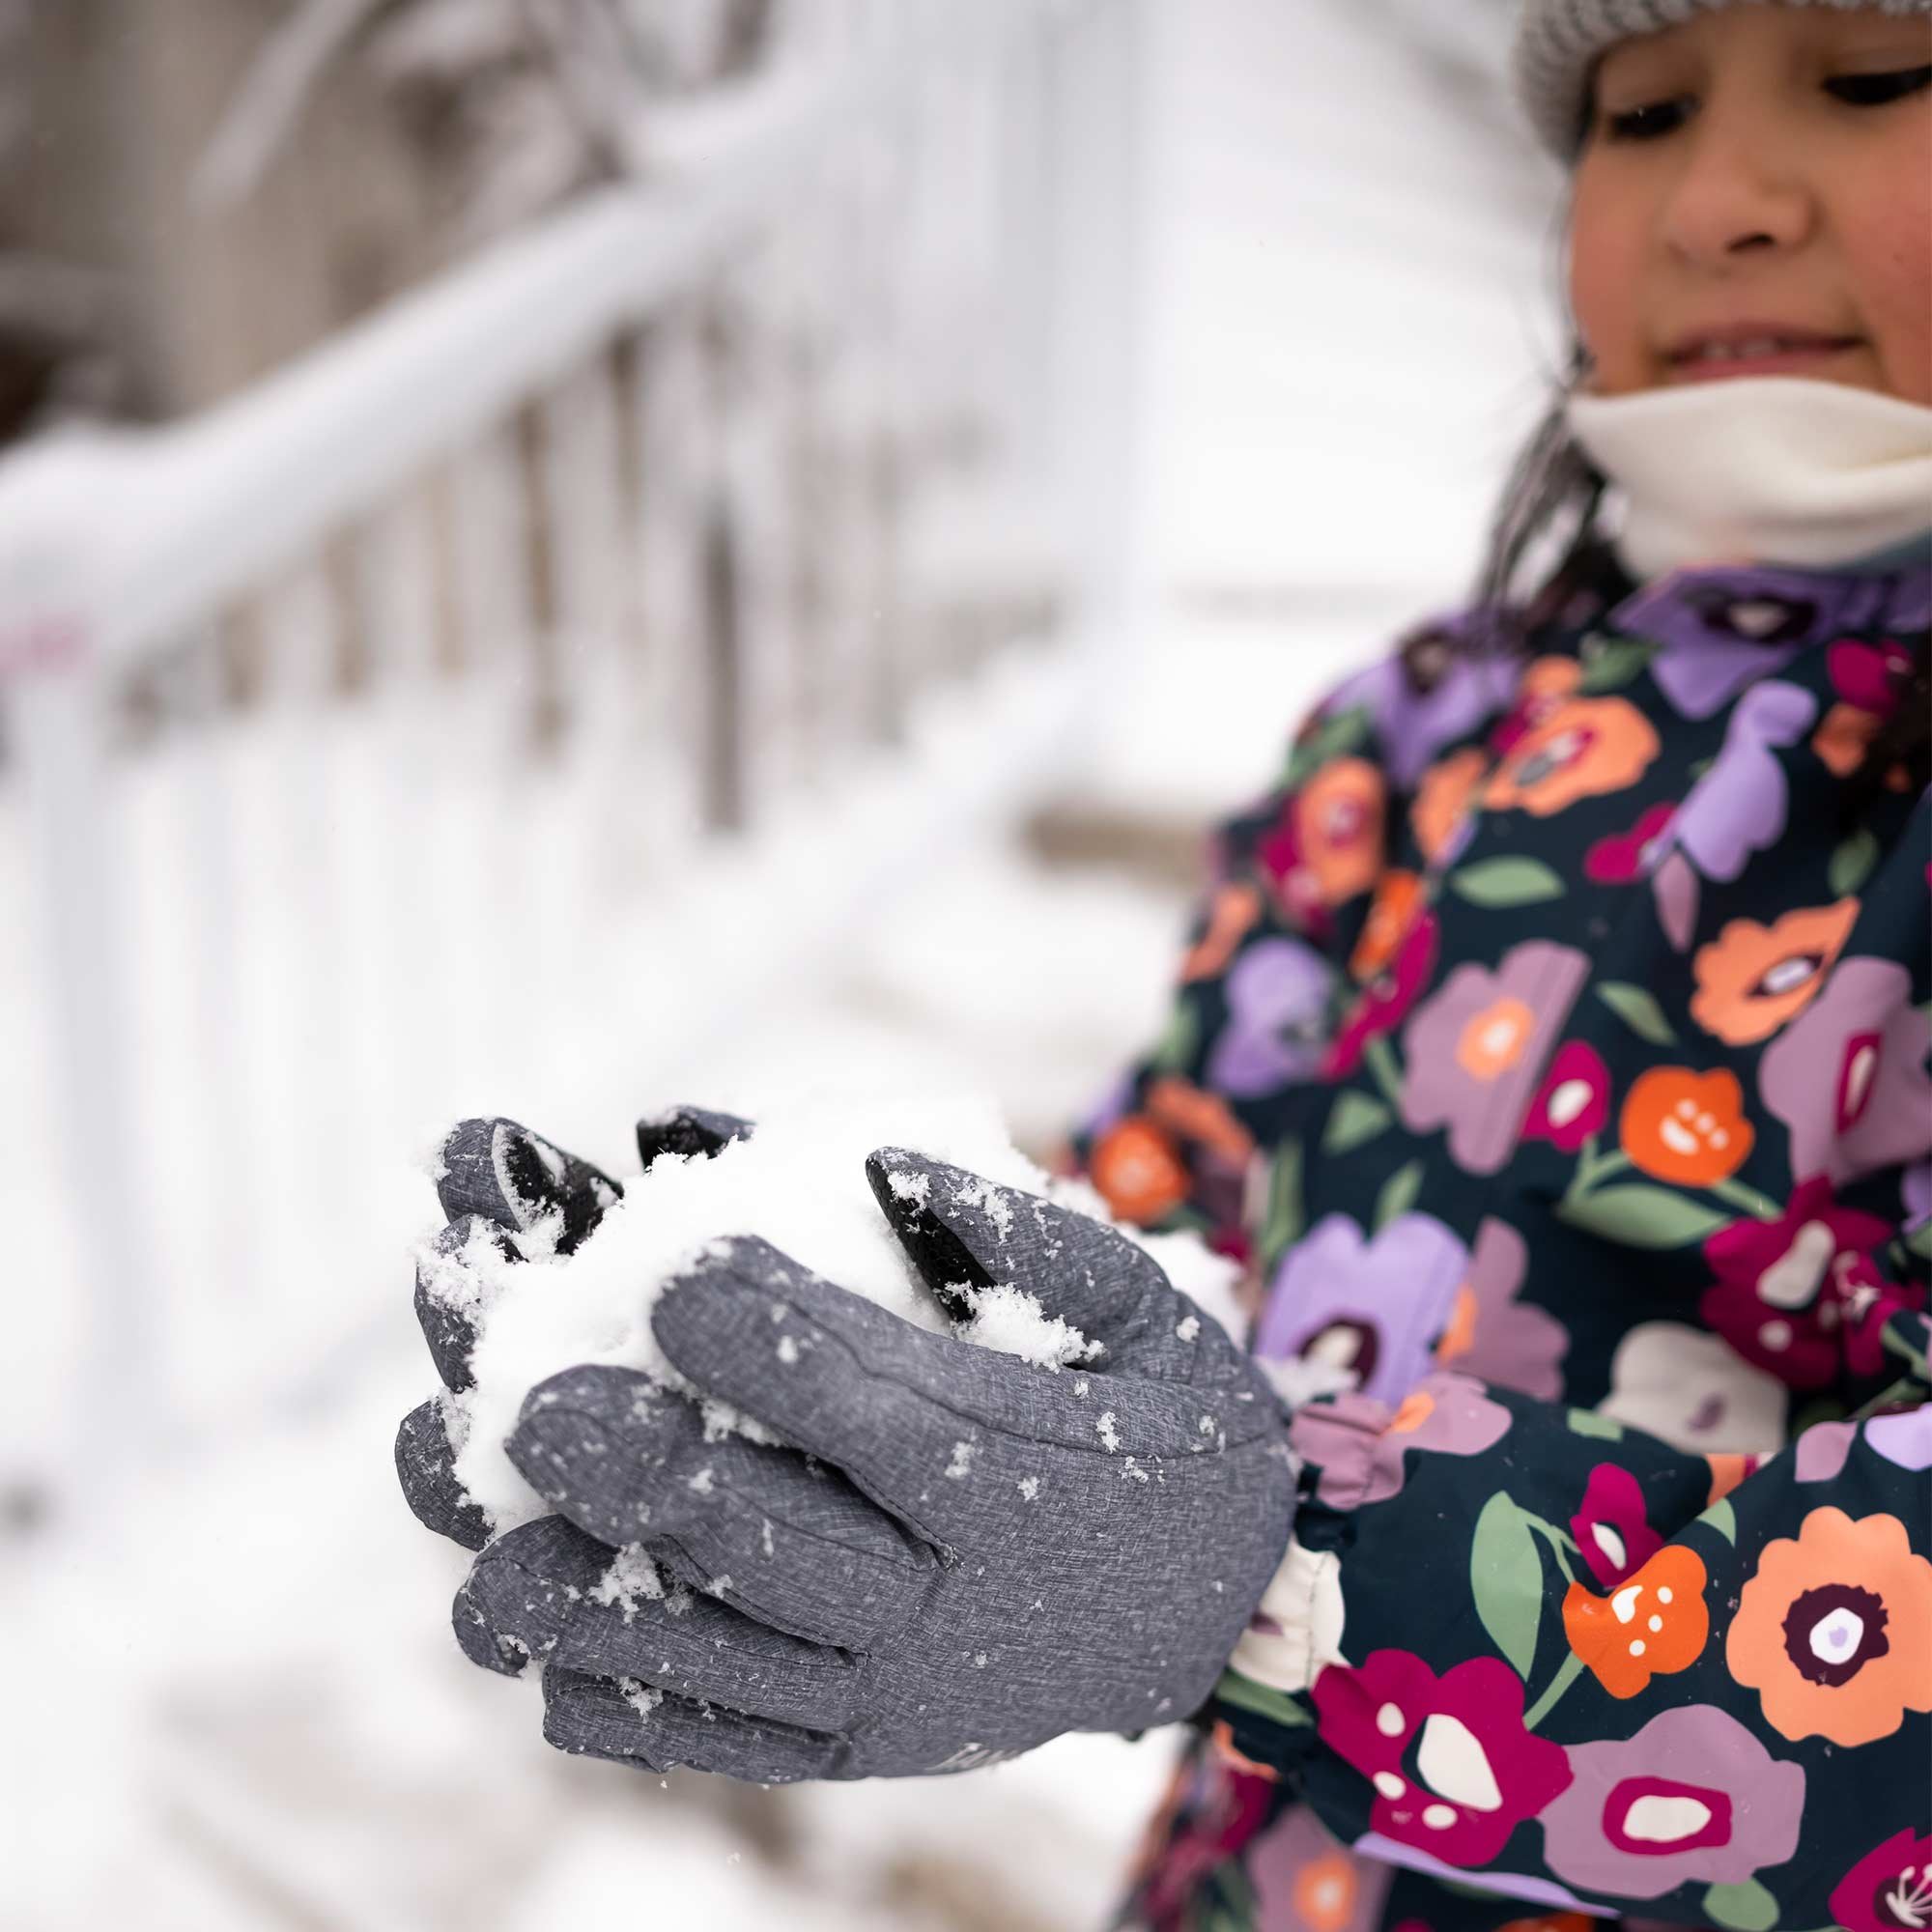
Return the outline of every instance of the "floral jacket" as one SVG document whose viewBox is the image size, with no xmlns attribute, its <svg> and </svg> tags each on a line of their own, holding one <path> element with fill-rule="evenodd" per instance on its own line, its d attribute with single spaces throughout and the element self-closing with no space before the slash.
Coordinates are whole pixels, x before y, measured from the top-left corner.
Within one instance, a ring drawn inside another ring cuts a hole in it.
<svg viewBox="0 0 1932 1932">
<path fill-rule="evenodd" d="M 1539 600 L 1526 657 L 1458 654 L 1474 616 L 1428 625 L 1313 711 L 1271 795 L 1226 826 L 1166 1035 L 1077 1138 L 1076 1155 L 1119 1214 L 1154 1227 L 1191 1226 L 1249 1263 L 1254 1347 L 1287 1392 L 1324 1366 L 1355 1382 L 1296 1411 L 1303 1502 L 1288 1556 L 1222 1681 L 1148 1842 L 1122 1925 L 1238 1932 L 1454 1932 L 1587 1914 L 1765 1931 L 1919 1932 L 1932 1924 L 1932 1441 L 1925 1307 L 1932 1264 L 1932 804 L 1903 773 L 1855 774 L 1932 620 L 1932 569 L 1870 574 L 1698 568 L 1639 587 L 1599 552 Z"/>
</svg>

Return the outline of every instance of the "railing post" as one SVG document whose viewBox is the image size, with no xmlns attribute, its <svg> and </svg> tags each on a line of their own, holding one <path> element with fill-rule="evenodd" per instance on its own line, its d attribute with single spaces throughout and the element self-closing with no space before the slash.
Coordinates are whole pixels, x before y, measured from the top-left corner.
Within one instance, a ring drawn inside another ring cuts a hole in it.
<svg viewBox="0 0 1932 1932">
<path fill-rule="evenodd" d="M 127 1455 L 160 1419 L 153 1341 L 157 1325 L 152 1300 L 157 1282 L 139 1233 L 147 1223 L 144 1179 L 134 1143 L 123 938 L 114 898 L 113 838 L 107 791 L 106 674 L 78 604 L 36 591 L 32 559 L 0 558 L 0 684 L 8 703 L 7 748 L 21 781 L 39 940 L 53 1009 L 48 1060 L 68 1186 L 66 1190 L 89 1304 L 80 1399 L 63 1409 L 72 1439 L 57 1446 L 65 1475 L 92 1477 Z M 14 1280 L 13 1293 L 34 1293 L 35 1282 Z"/>
</svg>

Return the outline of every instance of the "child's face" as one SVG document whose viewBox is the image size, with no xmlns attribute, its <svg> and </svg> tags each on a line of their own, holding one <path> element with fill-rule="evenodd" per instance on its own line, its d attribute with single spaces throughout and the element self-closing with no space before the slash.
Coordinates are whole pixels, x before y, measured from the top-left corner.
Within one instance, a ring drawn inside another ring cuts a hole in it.
<svg viewBox="0 0 1932 1932">
<path fill-rule="evenodd" d="M 1932 19 L 1856 9 L 1748 4 L 1723 8 L 1663 32 L 1617 43 L 1597 67 L 1590 128 L 1575 173 L 1570 272 L 1573 312 L 1594 365 L 1588 386 L 1605 396 L 1734 375 L 1786 375 L 1838 382 L 1932 406 Z M 1770 357 L 1716 362 L 1689 353 L 1700 335 L 1723 339 L 1809 338 Z"/>
</svg>

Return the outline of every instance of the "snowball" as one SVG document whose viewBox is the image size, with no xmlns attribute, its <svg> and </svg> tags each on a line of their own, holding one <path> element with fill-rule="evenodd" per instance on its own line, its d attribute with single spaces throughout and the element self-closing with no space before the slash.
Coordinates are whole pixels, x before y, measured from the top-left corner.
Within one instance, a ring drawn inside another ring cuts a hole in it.
<svg viewBox="0 0 1932 1932">
<path fill-rule="evenodd" d="M 756 1133 L 710 1157 L 663 1154 L 644 1176 L 625 1178 L 625 1193 L 571 1256 L 556 1255 L 557 1216 L 509 1236 L 523 1260 L 505 1258 L 493 1233 L 478 1232 L 456 1257 L 438 1257 L 427 1241 L 417 1251 L 432 1296 L 468 1317 L 479 1333 L 470 1360 L 473 1387 L 446 1398 L 457 1477 L 497 1534 L 549 1512 L 503 1452 L 529 1390 L 550 1377 L 584 1362 L 633 1367 L 667 1387 L 696 1395 L 661 1354 L 650 1328 L 650 1311 L 664 1286 L 725 1236 L 755 1235 L 812 1271 L 931 1332 L 948 1332 L 1055 1373 L 1070 1363 L 1103 1362 L 1104 1349 L 1045 1308 L 1033 1289 L 1002 1282 L 969 1293 L 971 1319 L 952 1324 L 917 1276 L 871 1192 L 864 1161 L 877 1147 L 901 1147 L 1107 1220 L 1091 1187 L 1046 1177 L 1011 1146 L 995 1106 L 974 1095 L 827 1094 L 821 1089 L 756 1108 Z M 1209 1278 L 1226 1264 L 1189 1237 L 1143 1241 L 1175 1277 Z M 770 1441 L 755 1420 L 707 1397 L 702 1409 L 709 1440 L 732 1432 Z M 907 1174 L 891 1179 L 895 1196 L 923 1204 L 931 1179 Z M 967 1195 L 997 1219 L 1012 1214 L 1011 1203 L 976 1186 Z M 611 1587 L 625 1604 L 650 1591 L 638 1569 Z M 779 1362 L 794 1367 L 805 1344 L 775 1343 Z"/>
</svg>

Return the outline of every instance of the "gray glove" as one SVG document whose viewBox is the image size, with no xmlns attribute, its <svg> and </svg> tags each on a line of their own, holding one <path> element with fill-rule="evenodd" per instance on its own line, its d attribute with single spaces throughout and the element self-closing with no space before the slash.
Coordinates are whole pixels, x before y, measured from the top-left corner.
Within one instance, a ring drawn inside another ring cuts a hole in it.
<svg viewBox="0 0 1932 1932">
<path fill-rule="evenodd" d="M 816 1276 L 755 1237 L 732 1240 L 664 1293 L 652 1316 L 659 1346 L 693 1385 L 753 1417 L 790 1447 L 705 1437 L 697 1407 L 625 1369 L 583 1365 L 532 1389 L 507 1451 L 557 1515 L 516 1528 L 485 1548 L 455 1603 L 455 1631 L 473 1661 L 510 1675 L 542 1662 L 550 1743 L 660 1771 L 679 1764 L 763 1782 L 952 1772 L 1015 1754 L 1068 1730 L 1129 1731 L 1190 1714 L 1207 1697 L 1287 1546 L 1294 1490 L 1284 1418 L 1269 1387 L 1225 1332 L 1174 1289 L 1146 1251 L 1099 1222 L 909 1152 L 882 1150 L 867 1163 L 874 1193 L 922 1276 L 952 1313 L 967 1313 L 974 1289 L 1011 1282 L 1105 1348 L 1092 1367 L 1052 1370 L 921 1329 Z"/>
</svg>

